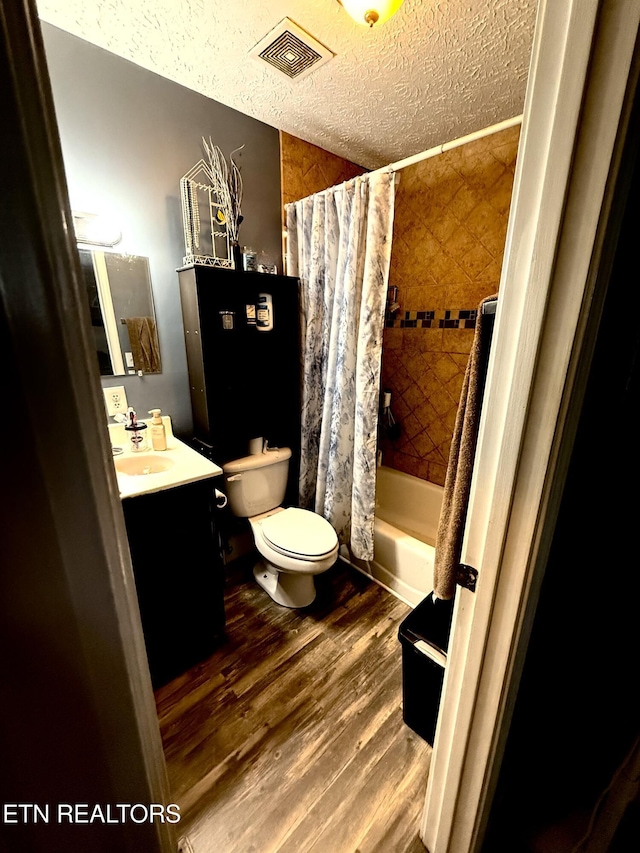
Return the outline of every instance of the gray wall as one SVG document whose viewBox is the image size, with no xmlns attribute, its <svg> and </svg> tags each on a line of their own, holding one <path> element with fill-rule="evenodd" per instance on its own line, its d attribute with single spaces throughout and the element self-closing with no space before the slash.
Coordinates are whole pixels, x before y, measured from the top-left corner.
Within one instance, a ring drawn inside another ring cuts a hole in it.
<svg viewBox="0 0 640 853">
<path fill-rule="evenodd" d="M 182 437 L 190 437 L 192 423 L 177 274 L 184 254 L 179 188 L 179 180 L 203 155 L 201 138 L 210 138 L 227 155 L 245 143 L 240 160 L 245 191 L 243 210 L 245 219 L 240 230 L 241 242 L 268 253 L 282 270 L 281 241 L 279 131 L 43 22 L 42 26 L 72 208 L 89 213 L 113 212 L 117 216 L 124 238 L 115 250 L 149 257 L 163 369 L 162 374 L 142 377 L 113 377 L 102 379 L 102 385 L 125 385 L 128 401 L 144 418 L 149 408 L 158 407 L 173 418 L 175 432 Z"/>
</svg>

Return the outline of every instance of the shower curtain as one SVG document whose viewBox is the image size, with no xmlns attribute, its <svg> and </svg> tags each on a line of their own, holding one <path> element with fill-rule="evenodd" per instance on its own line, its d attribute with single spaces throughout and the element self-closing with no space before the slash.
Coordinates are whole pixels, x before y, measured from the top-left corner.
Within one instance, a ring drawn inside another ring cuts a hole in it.
<svg viewBox="0 0 640 853">
<path fill-rule="evenodd" d="M 347 545 L 354 556 L 367 561 L 373 558 L 373 538 L 378 419 L 383 326 L 391 251 L 395 187 L 395 173 L 385 172 L 362 176 L 286 206 L 288 243 L 288 274 L 298 276 L 301 282 L 302 392 L 302 419 L 299 494 L 300 506 L 317 511 L 333 524 L 341 543 Z"/>
</svg>

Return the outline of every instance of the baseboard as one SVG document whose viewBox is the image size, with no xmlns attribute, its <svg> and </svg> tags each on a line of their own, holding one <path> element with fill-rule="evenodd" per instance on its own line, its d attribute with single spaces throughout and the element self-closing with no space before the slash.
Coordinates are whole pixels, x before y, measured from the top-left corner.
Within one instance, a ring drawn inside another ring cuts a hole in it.
<svg viewBox="0 0 640 853">
<path fill-rule="evenodd" d="M 379 586 L 392 595 L 397 599 L 408 606 L 413 609 L 415 605 L 410 602 L 396 591 L 391 588 L 340 554 L 339 554 L 337 558 Z"/>
</svg>

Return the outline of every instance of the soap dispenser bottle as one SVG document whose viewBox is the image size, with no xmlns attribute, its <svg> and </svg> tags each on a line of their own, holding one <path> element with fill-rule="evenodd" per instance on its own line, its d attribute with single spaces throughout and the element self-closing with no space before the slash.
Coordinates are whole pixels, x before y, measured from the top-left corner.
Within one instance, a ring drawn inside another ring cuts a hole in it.
<svg viewBox="0 0 640 853">
<path fill-rule="evenodd" d="M 152 417 L 150 428 L 149 430 L 153 449 L 157 451 L 162 451 L 167 449 L 166 430 L 161 417 L 161 410 L 156 408 L 149 411 L 149 413 Z"/>
</svg>

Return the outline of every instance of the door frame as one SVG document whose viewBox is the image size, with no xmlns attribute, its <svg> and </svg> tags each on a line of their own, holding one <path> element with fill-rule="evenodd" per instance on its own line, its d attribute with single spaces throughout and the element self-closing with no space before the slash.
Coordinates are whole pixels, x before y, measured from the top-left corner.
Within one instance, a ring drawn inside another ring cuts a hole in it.
<svg viewBox="0 0 640 853">
<path fill-rule="evenodd" d="M 176 849 L 175 828 L 160 818 L 139 823 L 127 818 L 96 822 L 56 820 L 56 803 L 168 805 L 170 794 L 121 504 L 115 473 L 83 279 L 81 273 L 52 96 L 35 0 L 15 0 L 0 6 L 0 97 L 4 110 L 0 130 L 2 205 L 0 216 L 0 328 L 5 404 L 1 427 L 3 456 L 2 503 L 0 630 L 3 682 L 2 724 L 3 772 L 0 787 L 3 801 L 51 806 L 51 821 L 11 819 L 1 826 L 0 848 L 46 852 L 52 849 L 165 853 Z"/>
<path fill-rule="evenodd" d="M 612 0 L 540 0 L 497 309 L 461 560 L 479 570 L 476 593 L 459 588 L 454 609 L 454 624 L 420 834 L 429 853 L 467 853 L 480 850 L 566 473 L 586 372 L 580 356 L 588 357 L 586 330 L 602 246 L 602 226 L 609 213 L 628 114 L 627 85 L 636 72 L 633 60 L 640 17 L 640 3 L 619 4 Z"/>
</svg>

